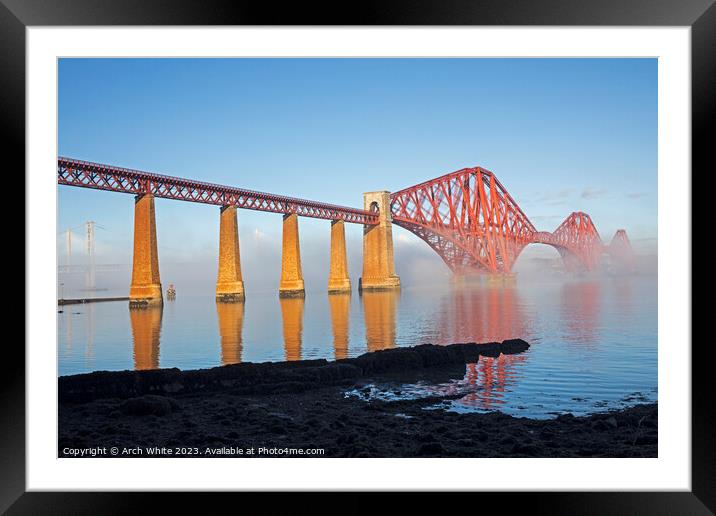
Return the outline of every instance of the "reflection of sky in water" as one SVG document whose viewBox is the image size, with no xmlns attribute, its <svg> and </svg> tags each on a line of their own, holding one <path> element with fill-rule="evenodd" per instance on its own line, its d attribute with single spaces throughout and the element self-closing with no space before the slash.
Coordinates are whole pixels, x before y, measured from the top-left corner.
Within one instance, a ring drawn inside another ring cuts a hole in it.
<svg viewBox="0 0 716 516">
<path fill-rule="evenodd" d="M 501 410 L 517 415 L 544 415 L 565 410 L 580 413 L 656 397 L 657 373 L 657 333 L 656 278 L 643 277 L 521 285 L 512 288 L 458 287 L 437 290 L 404 288 L 400 293 L 382 292 L 348 296 L 309 295 L 305 298 L 279 300 L 277 295 L 255 294 L 243 304 L 217 305 L 211 297 L 181 297 L 159 309 L 129 312 L 126 302 L 68 305 L 58 317 L 59 375 L 93 371 L 174 367 L 192 369 L 232 363 L 345 357 L 390 347 L 426 343 L 481 342 L 521 337 L 533 345 L 527 353 L 483 360 L 468 367 L 465 378 L 448 387 L 466 390 L 464 398 L 449 402 L 452 410 Z M 415 396 L 420 390 L 447 386 L 418 385 Z"/>
</svg>

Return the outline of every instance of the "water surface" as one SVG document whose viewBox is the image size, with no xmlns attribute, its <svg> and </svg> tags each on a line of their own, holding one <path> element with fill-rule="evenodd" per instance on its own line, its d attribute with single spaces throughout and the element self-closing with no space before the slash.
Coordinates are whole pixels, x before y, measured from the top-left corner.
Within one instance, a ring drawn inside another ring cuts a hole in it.
<svg viewBox="0 0 716 516">
<path fill-rule="evenodd" d="M 368 351 L 415 344 L 500 341 L 509 338 L 523 338 L 532 345 L 524 354 L 486 358 L 467 366 L 465 377 L 441 384 L 399 385 L 401 395 L 433 395 L 437 392 L 463 393 L 463 398 L 449 402 L 449 410 L 468 411 L 498 410 L 515 415 L 546 417 L 565 412 L 583 414 L 657 399 L 657 290 L 655 277 L 618 277 L 596 280 L 590 279 L 520 283 L 512 287 L 448 286 L 441 288 L 404 288 L 400 293 L 386 292 L 334 296 L 308 292 L 305 299 L 279 299 L 277 293 L 251 294 L 242 304 L 217 304 L 211 296 L 178 296 L 157 309 L 129 310 L 126 301 L 66 306 L 58 316 L 58 373 L 64 375 L 104 370 L 167 368 L 193 369 L 243 362 L 258 362 L 321 358 L 332 359 L 356 356 Z M 375 386 L 374 395 L 390 396 L 390 386 Z"/>
</svg>

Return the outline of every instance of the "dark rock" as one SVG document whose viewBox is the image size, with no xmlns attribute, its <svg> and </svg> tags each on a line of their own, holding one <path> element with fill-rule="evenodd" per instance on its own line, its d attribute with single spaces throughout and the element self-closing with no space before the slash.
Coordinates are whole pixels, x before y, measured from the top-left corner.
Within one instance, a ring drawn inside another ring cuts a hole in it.
<svg viewBox="0 0 716 516">
<path fill-rule="evenodd" d="M 652 420 L 653 419 L 642 418 L 639 425 L 640 427 L 651 428 L 656 428 L 657 426 L 656 421 Z"/>
<path fill-rule="evenodd" d="M 607 430 L 611 427 L 602 419 L 598 419 L 600 420 L 596 420 L 591 423 L 592 428 L 598 431 L 602 432 Z"/>
<path fill-rule="evenodd" d="M 637 445 L 647 445 L 654 444 L 654 445 L 658 443 L 658 439 L 656 436 L 646 435 L 639 435 L 641 436 L 637 436 L 634 440 L 634 444 Z"/>
<path fill-rule="evenodd" d="M 497 342 L 492 342 L 490 343 L 480 344 L 480 354 L 484 356 L 495 358 L 501 354 L 501 344 Z"/>
<path fill-rule="evenodd" d="M 521 339 L 509 339 L 503 341 L 500 346 L 500 349 L 503 354 L 515 354 L 520 353 L 526 351 L 530 347 L 528 343 Z"/>
<path fill-rule="evenodd" d="M 171 413 L 177 405 L 175 401 L 173 404 L 171 399 L 166 397 L 155 395 L 144 395 L 144 396 L 128 399 L 120 405 L 120 411 L 125 414 L 132 415 L 143 416 L 147 415 L 162 416 Z"/>
<path fill-rule="evenodd" d="M 608 425 L 613 428 L 618 428 L 618 423 L 615 417 L 612 416 L 604 420 L 604 423 Z"/>
<path fill-rule="evenodd" d="M 420 446 L 417 451 L 417 456 L 426 456 L 439 455 L 444 453 L 444 448 L 440 443 L 436 442 L 428 442 L 430 443 L 425 443 Z"/>
<path fill-rule="evenodd" d="M 58 397 L 60 402 L 86 402 L 104 398 L 128 399 L 150 394 L 161 395 L 170 394 L 174 395 L 231 390 L 232 394 L 297 393 L 320 386 L 336 385 L 375 373 L 476 362 L 480 355 L 496 357 L 502 352 L 513 354 L 530 346 L 520 339 L 512 339 L 499 343 L 464 343 L 441 346 L 429 344 L 411 347 L 390 349 L 367 353 L 358 357 L 330 362 L 324 359 L 271 363 L 241 363 L 206 369 L 183 371 L 175 368 L 135 371 L 102 371 L 79 375 L 63 376 L 58 379 Z M 175 411 L 181 407 L 171 407 Z"/>
<path fill-rule="evenodd" d="M 522 443 L 518 443 L 513 446 L 511 453 L 514 454 L 531 455 L 535 455 L 539 452 L 538 448 L 530 444 Z"/>
</svg>

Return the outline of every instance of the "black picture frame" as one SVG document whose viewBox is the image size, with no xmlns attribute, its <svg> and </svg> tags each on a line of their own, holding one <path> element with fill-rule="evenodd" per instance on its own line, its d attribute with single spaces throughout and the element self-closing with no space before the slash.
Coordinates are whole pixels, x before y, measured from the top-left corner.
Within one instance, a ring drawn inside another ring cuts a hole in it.
<svg viewBox="0 0 716 516">
<path fill-rule="evenodd" d="M 716 7 L 713 0 L 490 0 L 433 0 L 363 1 L 350 7 L 337 1 L 330 7 L 302 3 L 282 4 L 217 0 L 0 0 L 0 116 L 11 169 L 25 171 L 25 29 L 29 26 L 100 25 L 444 25 L 691 26 L 692 64 L 692 168 L 706 172 L 716 111 Z M 707 355 L 708 346 L 692 346 L 692 492 L 540 493 L 480 494 L 470 502 L 484 507 L 484 497 L 510 497 L 510 509 L 525 505 L 532 513 L 567 514 L 713 514 L 716 510 L 716 455 L 712 373 Z M 0 463 L 3 469 L 0 484 L 0 510 L 13 514 L 94 514 L 140 512 L 149 509 L 148 498 L 158 497 L 168 513 L 170 505 L 179 503 L 184 511 L 192 507 L 185 494 L 25 492 L 25 351 L 11 338 L 6 339 L 0 379 Z M 376 503 L 361 495 L 341 507 L 368 511 Z M 243 504 L 252 504 L 251 494 L 241 494 Z M 679 354 L 688 343 L 674 343 Z M 32 207 L 31 192 L 25 192 L 25 201 Z M 422 503 L 422 496 L 412 496 L 412 503 Z M 660 356 L 660 368 L 669 364 Z M 33 272 L 25 268 L 26 277 Z"/>
</svg>

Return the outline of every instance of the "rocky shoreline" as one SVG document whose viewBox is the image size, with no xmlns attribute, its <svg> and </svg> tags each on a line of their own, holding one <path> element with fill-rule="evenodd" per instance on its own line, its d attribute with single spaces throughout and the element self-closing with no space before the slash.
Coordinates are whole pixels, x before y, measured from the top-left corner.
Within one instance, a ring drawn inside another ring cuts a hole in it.
<svg viewBox="0 0 716 516">
<path fill-rule="evenodd" d="M 346 397 L 346 392 L 374 381 L 400 382 L 430 375 L 458 376 L 464 373 L 465 364 L 475 362 L 480 355 L 493 356 L 524 352 L 530 345 L 518 339 L 496 343 L 437 346 L 428 345 L 380 351 L 333 362 L 319 360 L 257 364 L 247 363 L 194 371 L 169 370 L 100 372 L 58 378 L 59 422 L 58 457 L 184 457 L 188 456 L 245 457 L 309 456 L 326 457 L 657 457 L 657 404 L 639 405 L 619 411 L 582 417 L 567 414 L 548 420 L 517 418 L 496 412 L 460 414 L 443 410 L 424 410 L 452 396 L 386 401 Z"/>
</svg>

